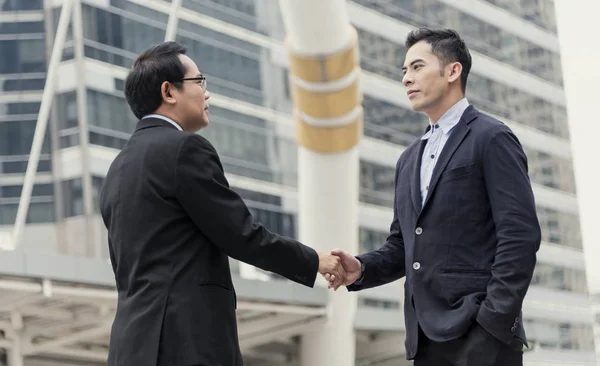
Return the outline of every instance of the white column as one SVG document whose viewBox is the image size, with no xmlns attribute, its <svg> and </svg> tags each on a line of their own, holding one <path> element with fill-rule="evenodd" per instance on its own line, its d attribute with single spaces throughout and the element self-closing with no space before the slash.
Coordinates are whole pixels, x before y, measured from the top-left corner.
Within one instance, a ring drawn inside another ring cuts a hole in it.
<svg viewBox="0 0 600 366">
<path fill-rule="evenodd" d="M 358 250 L 358 211 L 359 167 L 358 145 L 362 132 L 362 116 L 356 31 L 350 25 L 345 0 L 279 0 L 287 35 L 286 44 L 289 52 L 291 69 L 290 83 L 293 95 L 299 148 L 298 161 L 298 208 L 299 240 L 319 250 L 328 251 L 337 247 L 356 255 Z M 343 289 L 330 293 L 328 320 L 324 325 L 303 336 L 301 348 L 301 364 L 305 366 L 353 366 L 355 362 L 355 345 L 354 320 L 357 303 L 356 294 Z M 318 285 L 324 285 L 325 281 L 321 279 Z"/>
<path fill-rule="evenodd" d="M 594 327 L 596 356 L 600 360 L 600 234 L 597 227 L 600 207 L 600 192 L 598 188 L 600 181 L 597 132 L 599 127 L 598 104 L 600 77 L 598 69 L 600 62 L 600 50 L 596 32 L 592 31 L 600 15 L 600 0 L 555 0 L 556 14 L 564 83 L 566 98 L 577 193 L 588 286 L 595 322 Z"/>
<path fill-rule="evenodd" d="M 23 354 L 21 345 L 22 339 L 21 332 L 16 332 L 15 331 L 16 335 L 13 340 L 12 347 L 8 351 L 8 366 L 24 366 Z"/>
<path fill-rule="evenodd" d="M 7 366 L 24 366 L 23 343 L 24 338 L 23 335 L 23 320 L 22 316 L 19 312 L 13 311 L 10 313 L 11 321 L 10 319 L 11 327 L 5 330 L 5 334 L 10 341 L 11 342 L 10 346 L 7 350 L 7 359 L 8 363 Z"/>
<path fill-rule="evenodd" d="M 85 62 L 83 20 L 81 0 L 73 0 L 72 28 L 74 47 L 74 54 L 75 70 L 77 82 L 76 87 L 76 94 L 77 116 L 79 128 L 79 148 L 81 152 L 82 162 L 81 160 L 82 168 L 81 172 L 84 222 L 85 228 L 85 241 L 77 244 L 85 247 L 85 252 L 89 256 L 97 258 L 101 258 L 102 254 L 102 248 L 104 244 L 97 240 L 93 226 L 92 217 L 94 212 L 93 201 L 93 193 L 92 178 L 90 170 L 89 137 L 89 131 L 87 101 L 87 92 Z"/>
</svg>

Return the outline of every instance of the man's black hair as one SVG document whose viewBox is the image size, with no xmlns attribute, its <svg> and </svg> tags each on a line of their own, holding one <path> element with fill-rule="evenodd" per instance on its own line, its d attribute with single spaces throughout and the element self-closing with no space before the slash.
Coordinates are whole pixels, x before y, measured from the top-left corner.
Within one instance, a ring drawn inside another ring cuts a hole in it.
<svg viewBox="0 0 600 366">
<path fill-rule="evenodd" d="M 176 87 L 180 87 L 179 81 L 185 77 L 186 69 L 179 58 L 179 55 L 186 54 L 187 50 L 185 46 L 175 42 L 165 42 L 150 48 L 144 52 L 134 61 L 132 69 L 125 81 L 125 89 L 124 93 L 127 101 L 134 115 L 139 119 L 156 111 L 162 103 L 161 88 L 161 84 L 166 81 L 176 83 Z"/>
<path fill-rule="evenodd" d="M 468 76 L 471 68 L 472 62 L 470 53 L 465 43 L 457 32 L 451 29 L 440 29 L 420 28 L 410 32 L 406 37 L 405 46 L 407 50 L 417 43 L 423 41 L 427 43 L 431 46 L 433 54 L 439 59 L 442 66 L 445 66 L 453 62 L 458 62 L 462 65 L 461 82 L 461 87 L 464 94 L 466 90 Z"/>
</svg>

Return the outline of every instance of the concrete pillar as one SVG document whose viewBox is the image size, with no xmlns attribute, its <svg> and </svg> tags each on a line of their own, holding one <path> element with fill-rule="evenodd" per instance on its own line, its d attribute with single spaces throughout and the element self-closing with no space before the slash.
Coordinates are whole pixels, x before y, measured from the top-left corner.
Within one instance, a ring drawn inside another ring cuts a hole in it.
<svg viewBox="0 0 600 366">
<path fill-rule="evenodd" d="M 84 226 L 85 240 L 71 245 L 80 247 L 87 256 L 95 258 L 101 258 L 104 244 L 99 242 L 94 234 L 93 221 L 92 215 L 94 215 L 92 178 L 90 168 L 90 152 L 89 131 L 87 101 L 87 92 L 84 47 L 84 39 L 82 5 L 81 0 L 73 0 L 72 21 L 71 25 L 72 29 L 74 45 L 74 62 L 77 81 L 75 90 L 76 94 L 77 115 L 79 130 L 79 147 L 82 159 L 81 173 L 82 185 L 83 211 L 84 216 L 82 222 Z"/>
<path fill-rule="evenodd" d="M 19 330 L 14 332 L 12 347 L 8 351 L 8 362 L 7 366 L 24 366 L 24 359 L 22 351 L 22 332 Z"/>
<path fill-rule="evenodd" d="M 600 204 L 600 192 L 597 187 L 600 182 L 599 162 L 597 156 L 598 101 L 600 80 L 600 50 L 596 33 L 592 31 L 600 13 L 600 0 L 555 0 L 555 6 L 567 108 L 580 217 L 581 229 L 587 276 L 587 280 L 594 318 L 595 349 L 598 361 L 600 358 L 600 265 L 600 233 L 597 228 Z"/>
<path fill-rule="evenodd" d="M 295 116 L 299 148 L 298 157 L 298 210 L 299 240 L 319 250 L 329 250 L 338 247 L 354 254 L 358 252 L 358 209 L 359 165 L 358 144 L 362 135 L 362 114 L 359 78 L 360 74 L 357 35 L 349 20 L 345 0 L 279 0 L 287 35 L 286 44 L 290 59 L 290 83 L 295 109 Z M 302 337 L 301 362 L 303 366 L 353 366 L 355 362 L 355 345 L 354 320 L 357 303 L 356 295 L 341 289 L 336 292 L 330 291 L 328 322 Z M 318 285 L 324 285 L 325 281 L 321 279 Z"/>
</svg>

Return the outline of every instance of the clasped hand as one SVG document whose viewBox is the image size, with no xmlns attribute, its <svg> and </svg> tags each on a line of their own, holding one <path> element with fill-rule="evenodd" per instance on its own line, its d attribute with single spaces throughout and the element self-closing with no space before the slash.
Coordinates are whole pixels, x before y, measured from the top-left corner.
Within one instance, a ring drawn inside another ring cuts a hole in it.
<svg viewBox="0 0 600 366">
<path fill-rule="evenodd" d="M 319 272 L 328 282 L 328 288 L 336 290 L 341 286 L 347 286 L 357 281 L 361 275 L 361 263 L 355 257 L 340 249 L 335 249 L 328 253 L 319 253 Z"/>
</svg>

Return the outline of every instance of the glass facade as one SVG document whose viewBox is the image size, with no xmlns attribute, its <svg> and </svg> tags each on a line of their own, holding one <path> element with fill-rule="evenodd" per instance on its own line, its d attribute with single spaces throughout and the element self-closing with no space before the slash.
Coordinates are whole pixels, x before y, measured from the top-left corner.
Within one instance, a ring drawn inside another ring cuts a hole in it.
<svg viewBox="0 0 600 366">
<path fill-rule="evenodd" d="M 7 16 L 0 24 L 0 188 L 0 226 L 14 224 L 23 183 L 19 179 L 25 173 L 35 130 L 37 117 L 46 76 L 46 35 L 42 0 L 10 0 L 0 2 L 0 13 L 11 12 L 12 16 Z M 38 179 L 33 189 L 31 203 L 27 218 L 28 223 L 54 222 L 54 192 L 51 178 L 52 166 L 52 152 L 49 133 L 46 133 L 38 167 Z M 19 17 L 19 13 L 27 13 L 31 17 L 24 19 Z"/>
<path fill-rule="evenodd" d="M 562 106 L 555 105 L 550 102 L 520 90 L 508 84 L 503 84 L 481 75 L 470 72 L 467 88 L 467 96 L 474 105 L 481 109 L 492 113 L 500 117 L 523 123 L 535 128 L 568 139 L 568 127 L 564 122 L 566 118 L 566 109 Z M 361 67 L 365 70 L 387 77 L 398 82 L 402 80 L 402 67 L 406 50 L 403 44 L 393 42 L 383 37 L 358 29 L 361 57 Z M 510 61 L 506 61 L 510 66 L 515 65 Z M 472 51 L 478 49 L 470 47 Z M 468 46 L 472 45 L 467 41 Z"/>
<path fill-rule="evenodd" d="M 357 3 L 368 7 L 413 26 L 445 27 L 457 30 L 466 41 L 470 49 L 497 60 L 508 63 L 520 69 L 558 85 L 562 85 L 560 55 L 547 50 L 524 39 L 513 33 L 490 24 L 478 18 L 437 0 L 407 0 L 389 1 L 367 0 L 352 0 Z M 514 2 L 510 0 L 498 0 L 503 3 Z M 551 0 L 539 0 L 539 2 L 552 3 Z"/>
<path fill-rule="evenodd" d="M 544 0 L 484 0 L 528 21 L 554 34 L 558 33 L 557 32 L 554 1 Z"/>
<path fill-rule="evenodd" d="M 201 133 L 213 143 L 220 155 L 227 175 L 272 183 L 293 190 L 297 183 L 296 142 L 279 131 L 277 118 L 261 117 L 234 107 L 238 104 L 291 116 L 292 107 L 286 70 L 275 62 L 267 42 L 256 42 L 252 39 L 265 39 L 279 45 L 284 36 L 278 2 L 247 0 L 182 0 L 185 13 L 206 17 L 242 29 L 249 37 L 187 18 L 179 21 L 176 40 L 188 47 L 189 54 L 207 77 L 213 98 L 226 97 L 235 102 L 211 107 L 211 126 Z M 16 14 L 0 25 L 0 195 L 0 225 L 13 225 L 28 160 L 47 70 L 48 36 L 56 29 L 60 8 L 53 9 L 51 19 L 46 19 L 42 0 L 0 0 L 1 11 Z M 86 105 L 86 124 L 83 130 L 76 90 L 68 87 L 56 93 L 33 192 L 28 223 L 46 223 L 84 215 L 84 191 L 91 188 L 94 211 L 98 212 L 98 196 L 103 177 L 95 172 L 91 177 L 92 186 L 87 189 L 81 175 L 62 179 L 52 165 L 53 154 L 79 148 L 84 130 L 92 148 L 122 149 L 137 123 L 123 96 L 123 77 L 111 77 L 103 88 L 88 82 L 81 102 Z M 524 75 L 545 80 L 555 87 L 562 87 L 559 54 L 526 40 L 506 27 L 501 29 L 438 0 L 352 0 L 354 4 L 365 6 L 395 20 L 411 26 L 451 27 L 459 31 L 472 51 L 517 70 Z M 82 3 L 84 58 L 123 73 L 130 67 L 137 54 L 164 39 L 168 15 L 150 5 L 144 6 L 125 0 L 111 0 L 104 7 L 94 2 Z M 543 96 L 529 94 L 508 81 L 500 82 L 482 72 L 470 74 L 466 97 L 479 109 L 528 127 L 542 136 L 550 135 L 564 142 L 569 140 L 566 109 Z M 403 149 L 422 135 L 428 117 L 366 92 L 363 100 L 365 137 Z M 400 84 L 405 53 L 404 40 L 385 37 L 358 27 L 361 69 Z M 576 193 L 572 162 L 564 156 L 537 151 L 535 146 L 525 144 L 532 183 L 570 196 Z M 234 188 L 247 203 L 255 217 L 272 230 L 291 237 L 296 235 L 296 213 L 283 197 L 259 190 L 254 191 L 233 184 Z M 528 319 L 528 332 L 534 342 L 545 348 L 591 350 L 591 325 L 554 323 Z M 380 162 L 360 161 L 360 202 L 391 212 L 394 188 L 394 165 L 384 158 Z M 548 203 L 537 201 L 544 242 L 581 251 L 579 219 L 576 214 L 550 209 Z M 552 34 L 556 33 L 553 0 L 485 0 L 491 4 Z M 539 262 L 532 284 L 550 289 L 581 294 L 587 291 L 585 270 Z M 386 241 L 387 233 L 362 224 L 359 232 L 360 252 L 376 249 Z M 390 309 L 398 307 L 398 303 L 364 298 L 359 306 Z M 72 60 L 74 41 L 69 29 L 62 60 Z M 29 15 L 26 21 L 19 17 L 21 13 Z"/>
<path fill-rule="evenodd" d="M 561 322 L 550 320 L 532 320 L 524 319 L 524 326 L 528 333 L 528 337 L 535 339 L 538 346 L 547 349 L 570 350 L 588 352 L 594 352 L 593 331 L 591 325 L 577 324 L 573 324 L 566 322 Z"/>
</svg>

